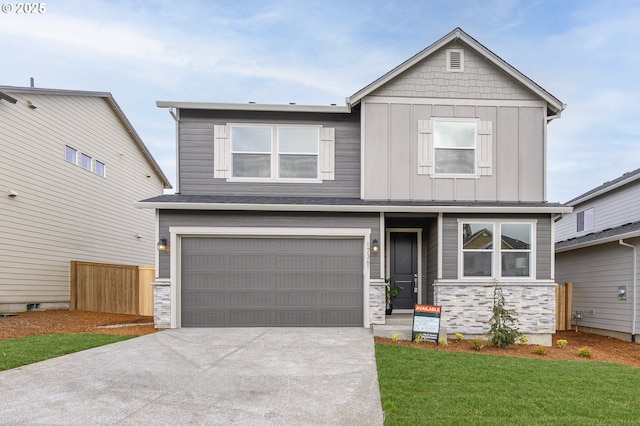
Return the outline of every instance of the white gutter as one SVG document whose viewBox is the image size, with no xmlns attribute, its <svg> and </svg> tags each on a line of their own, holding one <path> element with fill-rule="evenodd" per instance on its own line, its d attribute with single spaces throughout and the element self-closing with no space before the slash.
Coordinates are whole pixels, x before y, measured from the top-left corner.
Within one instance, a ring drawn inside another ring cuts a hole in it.
<svg viewBox="0 0 640 426">
<path fill-rule="evenodd" d="M 156 101 L 156 106 L 160 108 L 194 109 L 207 110 L 220 110 L 249 111 L 253 112 L 258 111 L 285 112 L 304 112 L 327 113 L 350 113 L 351 109 L 346 106 L 328 105 L 330 106 L 316 105 L 304 105 L 290 104 L 286 105 L 278 104 L 263 104 L 249 103 L 245 104 L 233 103 L 219 103 L 197 102 L 171 101 Z"/>
<path fill-rule="evenodd" d="M 636 331 L 637 309 L 637 251 L 637 247 L 633 245 L 624 242 L 623 239 L 619 239 L 619 244 L 623 246 L 628 247 L 633 249 L 633 284 L 632 317 L 632 334 L 631 338 L 633 343 L 637 342 L 636 341 Z"/>
<path fill-rule="evenodd" d="M 184 210 L 208 210 L 231 211 L 235 210 L 254 211 L 301 211 L 310 212 L 314 211 L 347 212 L 373 212 L 377 213 L 384 212 L 443 213 L 480 213 L 487 214 L 510 213 L 518 214 L 527 213 L 540 213 L 544 214 L 551 213 L 568 213 L 572 211 L 571 207 L 560 206 L 550 207 L 514 206 L 447 206 L 435 205 L 431 206 L 383 205 L 329 205 L 283 204 L 260 204 L 238 203 L 197 203 L 175 202 L 138 202 L 133 205 L 137 208 Z"/>
</svg>

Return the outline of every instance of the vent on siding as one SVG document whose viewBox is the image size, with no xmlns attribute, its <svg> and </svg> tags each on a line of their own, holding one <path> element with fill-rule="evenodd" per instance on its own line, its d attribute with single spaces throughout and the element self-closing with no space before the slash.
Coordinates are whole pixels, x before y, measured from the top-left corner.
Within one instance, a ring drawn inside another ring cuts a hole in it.
<svg viewBox="0 0 640 426">
<path fill-rule="evenodd" d="M 461 49 L 447 49 L 447 71 L 452 72 L 464 72 L 464 51 Z"/>
</svg>

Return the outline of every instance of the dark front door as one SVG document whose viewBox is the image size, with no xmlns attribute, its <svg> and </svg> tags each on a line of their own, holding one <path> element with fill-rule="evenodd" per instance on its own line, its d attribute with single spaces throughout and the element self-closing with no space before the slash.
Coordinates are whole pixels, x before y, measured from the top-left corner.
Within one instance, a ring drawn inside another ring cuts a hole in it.
<svg viewBox="0 0 640 426">
<path fill-rule="evenodd" d="M 413 309 L 417 301 L 417 261 L 417 234 L 409 232 L 392 232 L 390 235 L 390 275 L 392 279 L 391 286 L 404 287 L 392 301 L 393 309 Z"/>
</svg>

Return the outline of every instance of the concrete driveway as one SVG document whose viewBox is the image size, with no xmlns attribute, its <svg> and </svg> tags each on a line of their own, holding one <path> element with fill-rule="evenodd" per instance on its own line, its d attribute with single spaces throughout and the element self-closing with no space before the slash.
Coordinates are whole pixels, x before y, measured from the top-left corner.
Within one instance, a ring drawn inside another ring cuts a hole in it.
<svg viewBox="0 0 640 426">
<path fill-rule="evenodd" d="M 122 424 L 301 425 L 381 425 L 383 421 L 371 331 L 363 328 L 230 328 L 192 329 L 164 330 L 166 331 L 49 360 L 0 373 L 0 424 Z"/>
</svg>

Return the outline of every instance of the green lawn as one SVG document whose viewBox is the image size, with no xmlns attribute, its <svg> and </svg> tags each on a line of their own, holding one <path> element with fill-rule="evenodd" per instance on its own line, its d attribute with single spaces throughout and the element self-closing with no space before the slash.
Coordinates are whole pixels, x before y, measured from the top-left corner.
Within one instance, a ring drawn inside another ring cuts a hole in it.
<svg viewBox="0 0 640 426">
<path fill-rule="evenodd" d="M 640 369 L 626 366 L 596 362 L 580 362 L 502 357 L 478 354 L 448 352 L 401 346 L 376 344 L 376 353 L 383 410 L 385 411 L 385 425 L 594 425 L 621 425 L 640 424 L 640 405 L 637 401 L 640 390 Z"/>
<path fill-rule="evenodd" d="M 122 336 L 99 334 L 82 333 L 80 334 L 55 334 L 39 335 L 13 339 L 4 340 L 0 340 L 0 371 L 6 370 L 55 357 L 84 350 L 95 347 L 128 339 L 136 336 L 131 335 L 127 336 Z"/>
</svg>

